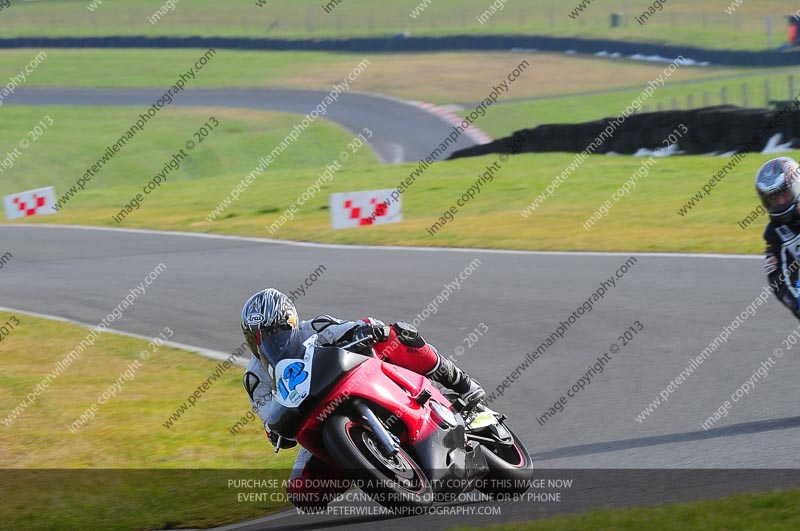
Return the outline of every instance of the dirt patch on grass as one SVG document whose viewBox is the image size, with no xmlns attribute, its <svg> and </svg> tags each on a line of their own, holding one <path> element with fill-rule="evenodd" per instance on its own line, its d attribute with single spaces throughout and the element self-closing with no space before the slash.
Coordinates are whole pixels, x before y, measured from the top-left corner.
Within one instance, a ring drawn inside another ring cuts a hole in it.
<svg viewBox="0 0 800 531">
<path fill-rule="evenodd" d="M 587 57 L 571 57 L 560 54 L 510 53 L 460 53 L 377 55 L 366 56 L 371 64 L 352 86 L 354 90 L 383 93 L 410 100 L 428 100 L 445 103 L 473 103 L 485 98 L 493 86 L 505 81 L 509 73 L 524 60 L 530 61 L 531 67 L 509 87 L 509 91 L 502 96 L 504 100 L 521 99 L 558 94 L 582 93 L 645 85 L 663 73 L 664 64 L 644 64 L 623 60 L 606 60 Z M 311 66 L 301 74 L 285 77 L 275 82 L 293 88 L 323 87 L 329 84 L 341 82 L 343 74 L 351 70 L 358 56 L 344 56 L 327 64 Z M 670 79 L 674 82 L 736 74 L 743 71 L 733 69 L 701 68 L 681 68 Z"/>
</svg>

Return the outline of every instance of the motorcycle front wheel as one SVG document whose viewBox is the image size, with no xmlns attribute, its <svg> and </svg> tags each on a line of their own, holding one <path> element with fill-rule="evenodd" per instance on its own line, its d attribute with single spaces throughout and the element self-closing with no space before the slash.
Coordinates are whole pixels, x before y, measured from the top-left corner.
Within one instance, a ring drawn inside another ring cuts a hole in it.
<svg viewBox="0 0 800 531">
<path fill-rule="evenodd" d="M 432 505 L 433 493 L 428 477 L 402 447 L 397 454 L 388 458 L 382 454 L 375 436 L 368 426 L 361 422 L 342 415 L 336 415 L 328 419 L 323 428 L 323 439 L 327 450 L 343 470 L 357 480 L 361 489 L 377 502 L 396 513 L 403 514 L 419 514 Z"/>
<path fill-rule="evenodd" d="M 510 445 L 499 442 L 493 444 L 481 441 L 481 447 L 490 469 L 489 473 L 479 482 L 476 489 L 493 498 L 500 498 L 523 494 L 530 488 L 534 470 L 533 459 L 517 435 L 505 425 L 504 427 L 511 435 L 513 441 Z"/>
</svg>

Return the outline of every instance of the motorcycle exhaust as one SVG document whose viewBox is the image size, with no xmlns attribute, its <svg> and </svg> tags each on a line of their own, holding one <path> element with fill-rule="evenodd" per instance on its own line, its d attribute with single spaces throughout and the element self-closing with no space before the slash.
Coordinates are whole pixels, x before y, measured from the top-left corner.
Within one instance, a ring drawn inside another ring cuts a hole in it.
<svg viewBox="0 0 800 531">
<path fill-rule="evenodd" d="M 364 402 L 357 400 L 354 404 L 357 410 L 366 420 L 377 439 L 379 448 L 386 458 L 390 458 L 396 455 L 399 451 L 395 444 L 393 437 L 386 429 L 378 418 Z"/>
</svg>

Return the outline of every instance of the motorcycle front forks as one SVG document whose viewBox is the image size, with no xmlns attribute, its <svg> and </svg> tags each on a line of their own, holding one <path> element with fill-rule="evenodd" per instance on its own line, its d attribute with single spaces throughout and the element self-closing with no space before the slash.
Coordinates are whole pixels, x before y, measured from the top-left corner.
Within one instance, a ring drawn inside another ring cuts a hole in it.
<svg viewBox="0 0 800 531">
<path fill-rule="evenodd" d="M 386 429 L 381 421 L 363 401 L 359 400 L 354 400 L 354 406 L 361 416 L 362 415 L 372 430 L 377 440 L 379 448 L 386 458 L 390 458 L 396 455 L 399 450 L 396 443 L 395 437 Z"/>
</svg>

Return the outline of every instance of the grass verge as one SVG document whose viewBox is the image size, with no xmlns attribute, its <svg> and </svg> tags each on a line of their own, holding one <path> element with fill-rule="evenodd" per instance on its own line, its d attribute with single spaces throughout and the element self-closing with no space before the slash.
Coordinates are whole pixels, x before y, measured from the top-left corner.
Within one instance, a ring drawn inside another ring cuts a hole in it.
<svg viewBox="0 0 800 531">
<path fill-rule="evenodd" d="M 726 104 L 750 107 L 769 107 L 767 100 L 788 100 L 795 96 L 798 89 L 797 82 L 800 78 L 793 70 L 777 70 L 770 72 L 760 71 L 738 76 L 714 78 L 710 77 L 699 82 L 693 80 L 679 81 L 673 76 L 664 87 L 657 89 L 652 98 L 644 103 L 649 111 L 676 108 L 685 109 L 705 106 L 706 96 L 709 106 Z M 645 81 L 640 88 L 625 90 L 616 90 L 610 93 L 557 97 L 525 102 L 510 102 L 494 106 L 479 123 L 480 128 L 497 139 L 514 131 L 552 123 L 576 123 L 618 116 L 640 95 L 649 81 Z M 789 76 L 794 73 L 794 95 L 789 96 Z M 663 65 L 658 67 L 660 75 L 664 69 Z M 471 109 L 459 114 L 469 114 Z"/>
<path fill-rule="evenodd" d="M 118 210 L 149 181 L 191 140 L 197 145 L 178 171 L 167 174 L 167 183 L 194 182 L 224 174 L 239 181 L 256 168 L 260 158 L 270 153 L 303 118 L 299 115 L 246 109 L 209 109 L 170 107 L 163 110 L 146 124 L 145 129 L 132 140 L 91 180 L 89 187 L 98 191 L 114 186 L 122 195 L 116 198 Z M 19 155 L 12 157 L 12 167 L 0 166 L 0 195 L 54 184 L 60 194 L 76 182 L 133 124 L 145 109 L 141 107 L 97 108 L 63 107 L 10 107 L 2 107 L 3 127 L 0 131 L 0 146 L 7 146 L 0 156 L 1 160 L 16 147 Z M 323 167 L 353 138 L 353 134 L 321 118 L 301 133 L 297 145 L 290 146 L 269 166 L 268 171 Z M 375 162 L 375 157 L 367 148 L 352 157 L 348 163 L 355 169 Z M 213 115 L 219 124 L 200 144 L 194 135 Z M 53 122 L 34 142 L 29 132 L 49 115 Z M 27 149 L 18 147 L 23 140 L 30 142 Z"/>
<path fill-rule="evenodd" d="M 250 407 L 241 382 L 242 367 L 230 367 L 173 426 L 165 429 L 163 423 L 204 382 L 218 369 L 218 362 L 167 347 L 153 348 L 145 341 L 106 333 L 69 365 L 16 420 L 0 428 L 0 468 L 4 469 L 0 488 L 4 501 L 0 515 L 8 529 L 154 529 L 217 525 L 259 516 L 285 506 L 279 501 L 241 502 L 226 481 L 234 477 L 285 479 L 294 457 L 294 450 L 274 455 L 258 423 L 250 423 L 234 437 L 228 430 Z M 89 333 L 80 326 L 0 312 L 0 323 L 17 322 L 10 334 L 2 339 L 3 360 L 0 375 L 0 410 L 5 418 Z M 94 418 L 73 433 L 68 427 L 132 367 L 133 378 L 123 382 L 116 395 L 100 405 Z M 143 361 L 138 354 L 147 350 L 151 355 Z"/>
<path fill-rule="evenodd" d="M 480 531 L 579 531 L 584 530 L 649 531 L 708 530 L 746 530 L 751 531 L 792 530 L 800 528 L 800 489 L 791 491 L 740 495 L 718 500 L 618 510 L 605 510 L 532 522 L 520 522 L 483 527 Z M 472 531 L 477 528 L 457 527 L 450 531 Z"/>
</svg>

